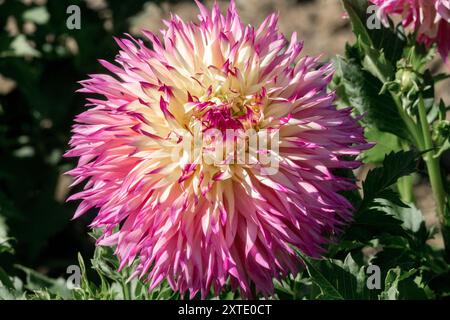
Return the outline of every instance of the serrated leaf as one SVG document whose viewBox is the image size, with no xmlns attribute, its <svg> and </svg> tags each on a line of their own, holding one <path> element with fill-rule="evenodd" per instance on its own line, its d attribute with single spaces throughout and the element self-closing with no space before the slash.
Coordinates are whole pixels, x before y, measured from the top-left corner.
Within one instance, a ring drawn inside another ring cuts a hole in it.
<svg viewBox="0 0 450 320">
<path fill-rule="evenodd" d="M 374 293 L 367 289 L 366 282 L 366 276 L 363 267 L 357 264 L 349 253 L 343 261 L 331 259 L 314 260 L 299 253 L 306 266 L 309 275 L 312 282 L 319 287 L 321 292 L 319 296 L 313 298 L 332 300 L 353 299 L 371 299 L 376 297 Z"/>
<path fill-rule="evenodd" d="M 306 266 L 308 272 L 313 282 L 320 288 L 322 295 L 325 299 L 334 300 L 344 300 L 344 298 L 338 290 L 322 273 L 318 265 L 320 262 L 313 260 L 306 256 L 302 256 L 302 260 L 303 260 Z"/>
<path fill-rule="evenodd" d="M 397 192 L 392 189 L 385 189 L 381 191 L 378 196 L 378 199 L 381 199 L 386 200 L 397 206 L 401 208 L 409 208 L 409 205 L 406 204 L 401 200 L 399 195 L 398 192 Z"/>
<path fill-rule="evenodd" d="M 349 252 L 356 250 L 361 250 L 365 245 L 364 243 L 357 240 L 348 240 L 344 238 L 343 238 L 337 243 L 331 244 L 328 249 L 327 257 L 335 258 L 333 257 L 335 257 L 342 252 L 346 253 Z"/>
<path fill-rule="evenodd" d="M 367 241 L 385 233 L 395 235 L 406 236 L 405 232 L 401 225 L 402 225 L 402 221 L 398 220 L 392 215 L 380 210 L 372 208 L 357 213 L 351 226 L 347 231 L 345 235 L 345 239 L 356 239 L 362 241 Z"/>
<path fill-rule="evenodd" d="M 376 168 L 370 171 L 363 183 L 363 189 L 364 197 L 360 207 L 361 210 L 371 204 L 375 199 L 383 197 L 385 190 L 397 182 L 400 177 L 407 176 L 413 173 L 415 170 L 417 163 L 418 156 L 416 152 L 412 151 L 400 151 L 395 153 L 392 152 L 385 157 L 382 167 Z"/>
<path fill-rule="evenodd" d="M 369 127 L 374 127 L 380 131 L 390 133 L 405 139 L 409 139 L 409 134 L 396 107 L 395 102 L 390 94 L 381 92 L 383 84 L 375 77 L 368 72 L 363 70 L 361 65 L 356 58 L 351 58 L 335 57 L 334 64 L 336 69 L 334 82 L 336 91 L 341 98 L 345 99 L 345 103 L 347 103 L 355 109 L 360 115 L 364 115 L 362 122 Z M 396 124 L 394 127 L 392 123 Z"/>
<path fill-rule="evenodd" d="M 367 242 L 380 236 L 386 234 L 401 236 L 408 236 L 405 230 L 402 226 L 403 222 L 397 218 L 390 212 L 395 205 L 399 205 L 402 207 L 408 207 L 400 201 L 398 196 L 390 187 L 396 183 L 399 178 L 411 174 L 415 169 L 418 156 L 414 151 L 401 151 L 396 153 L 391 153 L 385 158 L 381 167 L 370 170 L 363 184 L 363 192 L 364 196 L 354 216 L 354 220 L 343 236 L 343 239 L 350 240 L 357 240 L 363 242 Z"/>
</svg>

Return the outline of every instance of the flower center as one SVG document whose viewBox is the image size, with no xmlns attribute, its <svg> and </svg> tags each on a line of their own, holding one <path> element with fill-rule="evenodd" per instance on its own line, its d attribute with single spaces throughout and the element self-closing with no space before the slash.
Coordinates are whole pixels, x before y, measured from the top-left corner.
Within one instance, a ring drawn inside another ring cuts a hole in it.
<svg viewBox="0 0 450 320">
<path fill-rule="evenodd" d="M 258 124 L 262 118 L 261 109 L 262 103 L 259 95 L 247 97 L 239 96 L 228 96 L 217 94 L 203 97 L 197 102 L 193 102 L 193 111 L 191 121 L 200 121 L 202 125 L 202 130 L 205 131 L 209 129 L 216 129 L 224 133 L 228 130 L 239 130 L 258 129 Z"/>
</svg>

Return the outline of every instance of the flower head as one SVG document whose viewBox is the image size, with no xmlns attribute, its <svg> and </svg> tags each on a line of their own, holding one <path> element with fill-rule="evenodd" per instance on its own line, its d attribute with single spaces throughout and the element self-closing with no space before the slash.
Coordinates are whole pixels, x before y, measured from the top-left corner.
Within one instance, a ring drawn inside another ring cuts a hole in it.
<svg viewBox="0 0 450 320">
<path fill-rule="evenodd" d="M 388 16 L 393 15 L 401 15 L 403 27 L 410 29 L 416 33 L 418 41 L 428 46 L 432 44 L 436 44 L 440 54 L 446 62 L 450 51 L 450 0 L 370 0 L 375 4 L 380 7 L 379 15 L 386 25 Z"/>
<path fill-rule="evenodd" d="M 224 16 L 216 4 L 210 13 L 200 2 L 199 23 L 186 23 L 175 15 L 169 20 L 161 39 L 148 31 L 143 34 L 153 43 L 151 50 L 140 39 L 116 39 L 121 49 L 115 64 L 100 62 L 115 75 L 97 74 L 82 82 L 81 92 L 103 95 L 103 99 L 88 98 L 88 110 L 77 116 L 67 157 L 79 157 L 78 166 L 69 172 L 77 183 L 87 179 L 85 189 L 69 198 L 83 200 L 74 216 L 79 216 L 91 208 L 98 208 L 98 213 L 90 226 L 104 230 L 98 245 L 115 245 L 121 268 L 139 260 L 133 276 L 145 277 L 153 288 L 166 278 L 172 289 L 195 296 L 199 291 L 204 298 L 212 289 L 217 293 L 228 283 L 247 297 L 251 296 L 251 285 L 264 294 L 273 293 L 273 279 L 299 270 L 299 260 L 292 247 L 296 247 L 307 255 L 317 257 L 324 253 L 323 245 L 351 219 L 352 205 L 338 192 L 355 188 L 354 182 L 334 175 L 333 169 L 358 167 L 361 162 L 350 160 L 365 147 L 362 129 L 350 115 L 351 109 L 337 110 L 333 104 L 335 95 L 325 89 L 332 78 L 332 65 L 322 65 L 317 57 L 299 57 L 302 46 L 294 33 L 289 41 L 277 31 L 277 15 L 271 15 L 257 28 L 242 25 L 233 0 Z M 250 131 L 259 143 L 252 144 L 251 136 L 241 136 Z M 240 149 L 244 159 L 240 162 L 234 158 Z M 262 162 L 261 155 L 268 156 L 272 161 Z M 221 144 L 230 146 L 227 152 L 220 149 Z M 204 136 L 199 142 L 194 137 L 197 133 Z"/>
</svg>

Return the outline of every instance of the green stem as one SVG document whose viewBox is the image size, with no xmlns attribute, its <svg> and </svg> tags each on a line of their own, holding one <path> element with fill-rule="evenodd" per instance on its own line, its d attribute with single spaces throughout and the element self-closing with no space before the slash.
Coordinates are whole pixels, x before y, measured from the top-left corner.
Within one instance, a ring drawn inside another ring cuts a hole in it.
<svg viewBox="0 0 450 320">
<path fill-rule="evenodd" d="M 419 150 L 423 151 L 427 150 L 427 152 L 424 156 L 433 193 L 436 203 L 437 213 L 440 220 L 446 253 L 446 257 L 450 262 L 450 215 L 446 207 L 446 195 L 440 169 L 439 158 L 434 157 L 436 152 L 434 146 L 425 109 L 423 98 L 420 96 L 419 105 L 419 122 L 417 126 L 413 118 L 409 116 L 403 107 L 403 104 L 399 96 L 394 92 L 390 90 L 389 91 L 395 103 L 400 116 L 405 124 L 413 142 Z M 388 82 L 388 75 L 385 74 L 378 68 L 379 79 L 385 84 Z"/>
<path fill-rule="evenodd" d="M 131 298 L 130 289 L 128 283 L 126 281 L 126 277 L 124 276 L 122 276 L 121 283 L 123 292 L 123 296 L 124 300 L 130 300 Z"/>
<path fill-rule="evenodd" d="M 436 151 L 435 151 L 427 118 L 423 99 L 420 96 L 418 107 L 420 124 L 424 140 L 424 149 L 426 152 L 423 157 L 426 164 L 432 190 L 436 205 L 436 210 L 440 221 L 441 229 L 444 240 L 445 249 L 447 257 L 450 261 L 450 218 L 446 212 L 446 194 L 442 178 L 439 158 L 435 156 Z"/>
<path fill-rule="evenodd" d="M 414 203 L 413 184 L 414 177 L 411 175 L 408 176 L 406 176 L 399 178 L 397 184 L 400 195 L 401 198 L 403 202 L 408 203 Z"/>
<path fill-rule="evenodd" d="M 416 146 L 421 150 L 423 149 L 424 145 L 424 143 L 423 138 L 414 121 L 405 111 L 402 103 L 398 96 L 391 92 L 391 94 L 396 104 L 399 114 L 406 126 Z"/>
<path fill-rule="evenodd" d="M 419 122 L 417 125 L 412 117 L 409 116 L 405 110 L 401 99 L 396 92 L 389 90 L 390 93 L 396 105 L 399 114 L 405 124 L 415 146 L 422 151 L 427 151 L 424 156 L 433 193 L 436 203 L 437 213 L 440 220 L 446 253 L 446 258 L 450 261 L 450 210 L 447 210 L 446 195 L 440 169 L 439 158 L 434 157 L 436 153 L 431 135 L 430 128 L 427 118 L 424 102 L 421 96 L 419 100 Z M 379 68 L 377 68 L 379 80 L 385 85 L 388 81 L 389 76 Z"/>
<path fill-rule="evenodd" d="M 414 182 L 414 176 L 412 175 L 408 175 L 410 176 L 405 176 L 398 179 L 397 184 L 398 190 L 401 198 L 403 202 L 408 203 L 414 203 L 415 201 L 413 190 Z M 404 151 L 408 151 L 410 150 L 410 146 L 409 145 L 406 141 L 402 140 L 399 139 L 399 145 Z"/>
<path fill-rule="evenodd" d="M 438 214 L 441 219 L 445 219 L 444 215 L 445 203 L 445 191 L 440 168 L 439 159 L 434 157 L 435 153 L 434 147 L 429 126 L 427 119 L 424 103 L 422 98 L 420 98 L 418 106 L 420 124 L 422 131 L 424 142 L 424 150 L 427 150 L 423 157 L 426 164 L 429 176 L 430 182 L 436 202 L 436 206 Z"/>
</svg>

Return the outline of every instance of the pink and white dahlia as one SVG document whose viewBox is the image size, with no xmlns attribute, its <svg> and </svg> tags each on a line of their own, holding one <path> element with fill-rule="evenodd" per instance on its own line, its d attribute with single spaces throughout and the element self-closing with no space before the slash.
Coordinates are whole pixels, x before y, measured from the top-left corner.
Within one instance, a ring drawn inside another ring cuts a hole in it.
<svg viewBox="0 0 450 320">
<path fill-rule="evenodd" d="M 379 14 L 382 21 L 386 24 L 387 20 L 390 15 L 400 15 L 402 18 L 402 23 L 404 27 L 409 29 L 416 33 L 418 41 L 428 46 L 436 43 L 439 53 L 446 62 L 450 51 L 450 0 L 372 0 L 370 1 L 380 7 Z"/>
<path fill-rule="evenodd" d="M 243 25 L 232 1 L 226 14 L 222 15 L 216 4 L 210 13 L 200 2 L 199 22 L 186 22 L 173 15 L 160 39 L 148 31 L 143 34 L 152 42 L 152 49 L 137 39 L 116 39 L 121 49 L 115 64 L 100 61 L 113 75 L 97 74 L 82 82 L 81 92 L 98 94 L 104 98 L 88 98 L 88 110 L 77 116 L 67 157 L 80 157 L 77 167 L 68 173 L 76 178 L 74 184 L 87 180 L 84 190 L 69 198 L 82 200 L 75 217 L 97 207 L 98 213 L 90 226 L 104 230 L 97 245 L 115 246 L 121 268 L 138 260 L 133 276 L 146 277 L 151 289 L 166 279 L 174 290 L 194 296 L 199 292 L 203 298 L 213 289 L 216 294 L 228 283 L 248 298 L 254 289 L 266 295 L 273 293 L 273 279 L 298 271 L 300 264 L 293 247 L 315 258 L 324 252 L 323 246 L 352 218 L 352 205 L 338 192 L 355 188 L 354 182 L 334 175 L 334 169 L 359 167 L 360 162 L 351 160 L 365 145 L 362 129 L 350 115 L 351 109 L 337 110 L 333 104 L 336 96 L 326 90 L 333 71 L 330 64 L 322 65 L 317 57 L 299 57 L 302 46 L 294 33 L 289 41 L 278 31 L 276 15 L 271 15 L 257 28 Z M 260 140 L 256 146 L 248 138 L 237 147 L 243 131 L 252 131 Z M 270 156 L 273 161 L 261 163 L 259 155 Z M 243 151 L 244 161 L 235 161 L 238 150 Z M 200 142 L 193 138 L 197 132 L 205 135 Z M 219 144 L 231 146 L 225 153 Z M 189 152 L 192 146 L 201 152 Z M 238 133 L 230 139 L 229 131 Z M 263 138 L 265 130 L 271 138 Z"/>
</svg>

